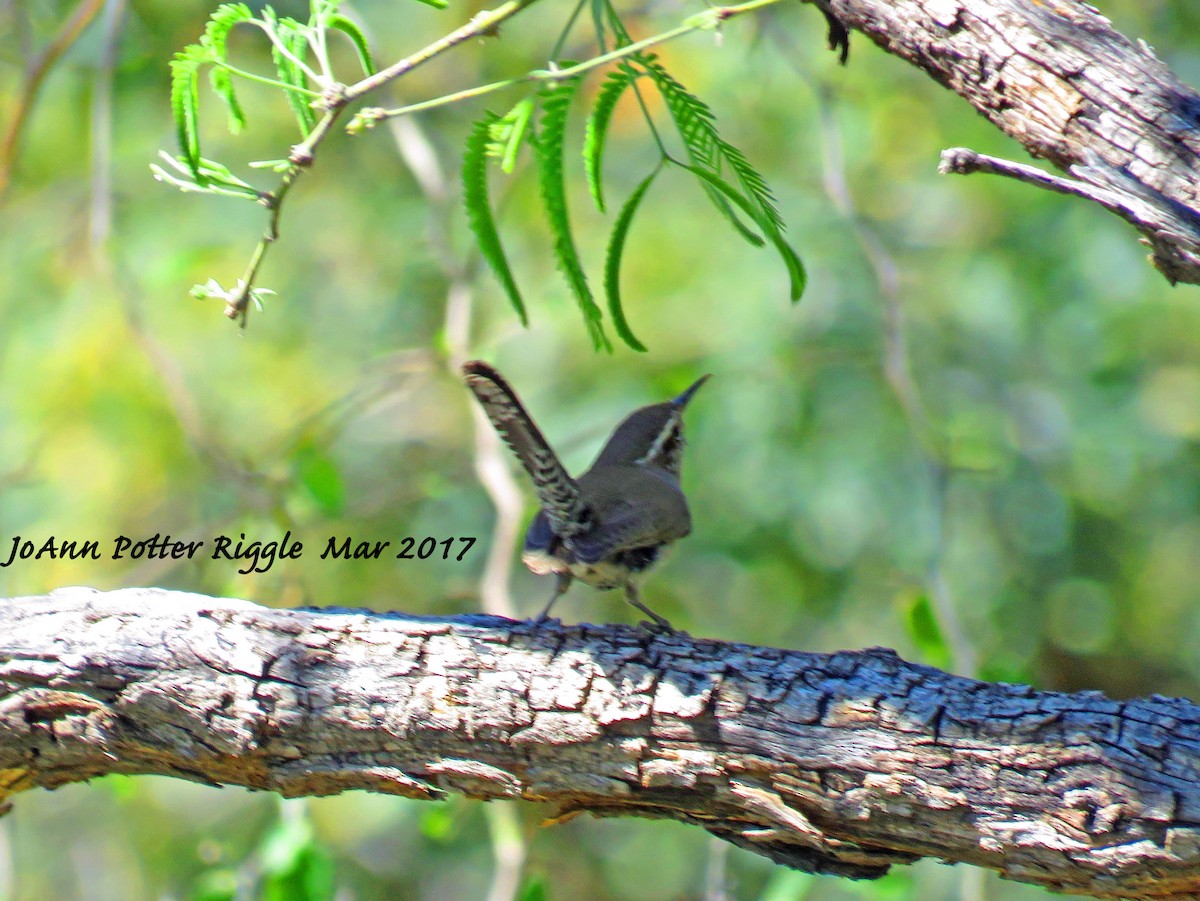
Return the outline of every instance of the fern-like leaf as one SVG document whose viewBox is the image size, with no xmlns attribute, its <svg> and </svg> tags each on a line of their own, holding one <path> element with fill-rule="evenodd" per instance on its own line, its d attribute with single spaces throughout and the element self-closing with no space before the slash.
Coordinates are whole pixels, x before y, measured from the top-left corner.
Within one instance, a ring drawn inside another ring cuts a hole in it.
<svg viewBox="0 0 1200 901">
<path fill-rule="evenodd" d="M 475 123 L 466 141 L 462 166 L 463 198 L 469 227 L 476 239 L 482 256 L 499 281 L 523 324 L 528 325 L 526 309 L 507 260 L 494 219 L 488 189 L 487 175 L 488 147 L 491 140 L 490 130 L 500 117 L 489 113 Z"/>
<path fill-rule="evenodd" d="M 614 224 L 607 248 L 604 271 L 604 284 L 609 310 L 616 332 L 628 346 L 637 351 L 644 353 L 647 349 L 634 335 L 624 314 L 620 288 L 620 270 L 624 249 L 633 219 L 646 193 L 661 169 L 657 168 L 638 185 L 622 207 Z"/>
<path fill-rule="evenodd" d="M 171 77 L 171 104 L 176 127 L 177 139 L 182 158 L 186 163 L 193 177 L 200 183 L 200 148 L 198 130 L 199 100 L 199 71 L 201 63 L 207 58 L 206 50 L 198 45 L 190 45 L 174 55 L 170 63 Z"/>
<path fill-rule="evenodd" d="M 718 137 L 717 145 L 718 150 L 724 161 L 736 176 L 745 193 L 753 199 L 760 210 L 776 229 L 781 229 L 784 225 L 773 194 L 763 177 L 738 148 Z"/>
<path fill-rule="evenodd" d="M 340 0 L 311 0 L 310 5 L 310 10 L 309 29 L 318 27 L 321 23 L 326 22 L 333 16 L 337 14 L 341 4 Z"/>
<path fill-rule="evenodd" d="M 605 211 L 602 183 L 602 164 L 608 128 L 615 108 L 622 95 L 640 75 L 629 66 L 623 66 L 608 75 L 597 97 L 587 121 L 583 149 L 585 172 L 590 193 L 598 210 Z"/>
<path fill-rule="evenodd" d="M 589 0 L 590 13 L 592 18 L 593 30 L 601 52 L 608 52 L 609 48 L 606 39 L 606 32 L 607 4 L 606 0 Z"/>
<path fill-rule="evenodd" d="M 558 264 L 581 311 L 595 347 L 611 350 L 611 344 L 603 329 L 600 309 L 594 301 L 571 231 L 567 207 L 563 160 L 563 151 L 569 106 L 580 81 L 579 76 L 555 82 L 540 92 L 543 111 L 536 147 L 538 161 L 539 183 L 543 204 L 554 240 L 553 250 Z"/>
<path fill-rule="evenodd" d="M 749 169 L 748 185 L 742 185 L 746 193 L 768 212 L 767 218 L 779 225 L 779 218 L 773 199 L 762 178 L 738 151 L 721 138 L 715 126 L 715 116 L 705 102 L 689 92 L 651 55 L 646 55 L 641 60 L 663 98 L 680 134 L 692 164 L 721 177 L 725 163 L 740 181 Z M 708 190 L 710 198 L 721 213 L 742 233 L 743 237 L 758 246 L 762 245 L 762 239 L 743 225 L 720 194 Z M 730 159 L 730 149 L 737 160 Z"/>
<path fill-rule="evenodd" d="M 160 151 L 159 155 L 165 166 L 151 164 L 150 168 L 156 180 L 173 185 L 184 192 L 208 193 L 239 197 L 257 201 L 262 199 L 262 194 L 247 183 L 236 177 L 225 167 L 218 163 L 201 158 L 198 167 L 202 181 L 196 178 L 187 162 Z"/>
<path fill-rule="evenodd" d="M 807 272 L 802 260 L 796 251 L 784 238 L 779 230 L 772 232 L 768 236 L 785 265 L 789 276 L 789 297 L 791 301 L 796 302 L 802 297 L 807 285 Z"/>
<path fill-rule="evenodd" d="M 730 201 L 760 226 L 780 255 L 789 274 L 789 295 L 792 301 L 797 301 L 802 295 L 807 283 L 806 269 L 798 255 L 784 239 L 779 229 L 772 229 L 770 221 L 760 218 L 762 213 L 753 203 L 721 178 L 700 167 L 683 165 L 687 169 L 713 191 L 722 195 Z"/>
<path fill-rule="evenodd" d="M 234 90 L 232 78 L 229 72 L 219 65 L 215 65 L 210 71 L 210 83 L 213 90 L 223 102 L 227 110 L 229 131 L 233 134 L 238 134 L 245 126 L 245 116 Z"/>
<path fill-rule="evenodd" d="M 228 35 L 234 26 L 243 22 L 252 21 L 254 17 L 248 6 L 243 3 L 223 3 L 214 11 L 206 25 L 205 32 L 199 42 L 209 50 L 213 62 L 225 62 L 227 58 L 226 48 Z"/>
<path fill-rule="evenodd" d="M 684 142 L 691 163 L 711 172 L 718 171 L 717 160 L 714 154 L 712 145 L 704 142 L 707 130 L 696 125 L 696 120 L 702 118 L 708 108 L 701 103 L 700 108 L 691 107 L 684 102 L 673 108 L 669 102 L 668 107 Z M 701 181 L 702 186 L 714 207 L 747 242 L 757 247 L 764 246 L 766 240 L 743 222 L 723 194 Z M 659 83 L 660 93 L 663 86 Z"/>
<path fill-rule="evenodd" d="M 366 37 L 358 25 L 352 20 L 340 14 L 333 14 L 328 17 L 327 24 L 329 28 L 340 30 L 350 38 L 354 45 L 360 61 L 361 66 L 365 74 L 372 75 L 377 71 Z"/>
<path fill-rule="evenodd" d="M 779 253 L 789 273 L 790 295 L 793 301 L 799 299 L 806 282 L 806 275 L 799 257 L 783 237 L 783 222 L 775 203 L 775 199 L 765 180 L 740 150 L 722 138 L 716 128 L 714 115 L 709 107 L 683 87 L 653 56 L 647 55 L 640 60 L 662 95 L 682 138 L 695 173 L 706 173 L 701 183 L 716 206 L 747 240 L 761 247 L 762 238 L 746 227 L 735 214 L 731 204 L 749 216 Z M 727 179 L 735 180 L 738 187 L 734 188 Z"/>
<path fill-rule="evenodd" d="M 303 91 L 308 88 L 305 73 L 291 58 L 283 53 L 276 44 L 272 41 L 272 56 L 276 69 L 278 80 L 298 90 L 287 90 L 285 94 L 302 133 L 305 137 L 309 135 L 315 125 L 316 120 L 314 111 L 309 104 L 310 99 Z M 308 50 L 308 42 L 302 25 L 289 18 L 277 19 L 276 26 L 278 38 L 296 59 L 303 60 Z"/>
<path fill-rule="evenodd" d="M 759 212 L 748 198 L 744 196 L 734 187 L 717 175 L 699 166 L 681 164 L 684 169 L 692 173 L 708 187 L 727 198 L 743 212 L 756 222 L 760 222 Z"/>
<path fill-rule="evenodd" d="M 500 160 L 501 170 L 508 174 L 514 170 L 517 154 L 528 133 L 529 126 L 536 106 L 534 98 L 528 97 L 515 104 L 504 116 L 497 119 L 489 128 L 489 142 L 487 148 L 487 154 Z"/>
<path fill-rule="evenodd" d="M 620 17 L 610 0 L 593 0 L 592 15 L 598 37 L 602 38 L 607 26 L 607 30 L 611 31 L 614 40 L 617 47 L 629 46 L 633 41 Z"/>
</svg>

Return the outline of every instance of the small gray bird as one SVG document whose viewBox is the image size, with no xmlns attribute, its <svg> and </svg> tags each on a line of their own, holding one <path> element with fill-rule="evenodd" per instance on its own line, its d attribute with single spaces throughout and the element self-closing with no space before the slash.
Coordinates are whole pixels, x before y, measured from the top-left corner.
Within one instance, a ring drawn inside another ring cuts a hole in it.
<svg viewBox="0 0 1200 901">
<path fill-rule="evenodd" d="M 556 573 L 555 591 L 536 621 L 545 620 L 555 602 L 576 578 L 600 590 L 623 588 L 628 602 L 649 616 L 660 629 L 671 630 L 669 622 L 642 604 L 634 577 L 654 564 L 664 546 L 691 533 L 691 516 L 679 482 L 684 444 L 682 415 L 687 403 L 709 376 L 705 374 L 675 399 L 637 409 L 620 423 L 590 468 L 577 479 L 571 477 L 509 384 L 490 364 L 473 360 L 463 365 L 464 379 L 491 422 L 532 479 L 541 509 L 528 529 L 522 560 L 534 574 Z"/>
</svg>

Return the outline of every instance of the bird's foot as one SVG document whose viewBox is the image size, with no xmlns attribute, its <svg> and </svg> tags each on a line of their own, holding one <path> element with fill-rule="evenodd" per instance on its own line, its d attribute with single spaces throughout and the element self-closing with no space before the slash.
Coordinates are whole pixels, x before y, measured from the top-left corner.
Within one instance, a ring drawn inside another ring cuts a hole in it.
<svg viewBox="0 0 1200 901">
<path fill-rule="evenodd" d="M 639 627 L 646 629 L 648 631 L 663 634 L 676 634 L 680 631 L 676 629 L 666 619 L 656 615 L 652 614 L 654 620 L 644 620 L 639 623 Z"/>
<path fill-rule="evenodd" d="M 626 600 L 637 609 L 648 616 L 653 622 L 643 621 L 640 625 L 651 631 L 666 633 L 673 633 L 677 631 L 671 625 L 668 620 L 656 613 L 640 601 L 635 584 L 631 583 L 626 584 Z"/>
</svg>

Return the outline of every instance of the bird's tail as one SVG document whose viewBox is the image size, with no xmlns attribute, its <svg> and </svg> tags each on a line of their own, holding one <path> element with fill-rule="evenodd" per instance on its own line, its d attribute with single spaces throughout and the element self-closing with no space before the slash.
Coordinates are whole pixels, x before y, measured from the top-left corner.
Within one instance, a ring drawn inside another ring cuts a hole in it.
<svg viewBox="0 0 1200 901">
<path fill-rule="evenodd" d="M 554 533 L 567 539 L 587 527 L 589 515 L 576 482 L 569 474 L 513 390 L 495 368 L 483 361 L 468 361 L 462 368 L 465 383 L 475 396 L 488 419 L 531 477 L 539 501 L 549 520 Z"/>
</svg>

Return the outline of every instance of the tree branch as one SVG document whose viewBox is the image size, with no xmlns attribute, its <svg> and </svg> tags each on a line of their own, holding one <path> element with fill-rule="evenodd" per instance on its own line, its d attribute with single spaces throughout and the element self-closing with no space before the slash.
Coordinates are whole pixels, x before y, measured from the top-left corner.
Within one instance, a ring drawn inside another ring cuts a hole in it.
<svg viewBox="0 0 1200 901">
<path fill-rule="evenodd" d="M 928 856 L 989 867 L 1010 878 L 1100 897 L 1185 898 L 1200 890 L 1200 707 L 1162 696 L 1119 703 L 1097 693 L 1061 694 L 971 680 L 905 662 L 884 649 L 821 655 L 654 634 L 629 626 L 540 626 L 480 615 L 444 619 L 344 610 L 274 610 L 242 601 L 151 589 L 100 592 L 73 587 L 46 596 L 0 600 L 0 806 L 35 785 L 49 788 L 109 773 L 159 774 L 305 796 L 358 788 L 429 799 L 454 791 L 480 799 L 523 798 L 552 804 L 552 821 L 584 813 L 675 818 L 794 868 L 859 877 L 880 877 L 891 864 Z"/>
<path fill-rule="evenodd" d="M 1046 158 L 1081 181 L 1075 195 L 1108 200 L 1103 205 L 1136 226 L 1152 249 L 1152 261 L 1169 281 L 1200 284 L 1200 96 L 1172 73 L 1144 42 L 1135 43 L 1119 33 L 1095 9 L 1077 0 L 970 2 L 966 0 L 810 0 L 845 27 L 863 33 L 888 52 L 909 61 L 952 90 L 1037 157 Z M 948 164 L 942 171 L 1016 174 L 1002 166 L 961 168 Z M 1054 183 L 1023 178 L 1046 187 Z M 1065 190 L 1062 178 L 1053 190 Z"/>
</svg>

